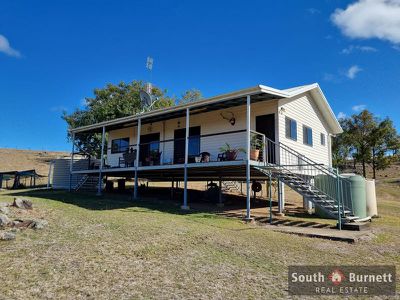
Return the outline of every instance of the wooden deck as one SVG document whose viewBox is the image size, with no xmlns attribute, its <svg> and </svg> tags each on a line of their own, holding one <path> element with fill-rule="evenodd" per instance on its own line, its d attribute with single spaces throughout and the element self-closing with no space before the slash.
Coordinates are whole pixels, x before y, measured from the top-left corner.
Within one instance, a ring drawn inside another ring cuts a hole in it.
<svg viewBox="0 0 400 300">
<path fill-rule="evenodd" d="M 217 180 L 222 177 L 226 180 L 246 180 L 246 161 L 242 160 L 237 160 L 235 161 L 225 161 L 202 163 L 191 163 L 187 165 L 188 173 L 188 180 L 195 181 L 201 181 L 206 179 L 211 180 Z M 143 166 L 137 167 L 139 177 L 150 179 L 156 181 L 163 181 L 171 179 L 179 180 L 183 180 L 185 164 L 174 164 L 172 165 Z M 77 174 L 98 175 L 100 171 L 104 176 L 121 177 L 130 177 L 134 176 L 136 167 L 130 167 L 126 168 L 110 168 L 86 170 L 77 170 L 72 172 L 72 174 Z M 253 168 L 251 168 L 251 173 L 252 179 L 263 178 L 265 179 L 265 175 Z M 255 161 L 250 162 L 251 167 L 259 166 L 264 165 L 264 163 Z"/>
</svg>

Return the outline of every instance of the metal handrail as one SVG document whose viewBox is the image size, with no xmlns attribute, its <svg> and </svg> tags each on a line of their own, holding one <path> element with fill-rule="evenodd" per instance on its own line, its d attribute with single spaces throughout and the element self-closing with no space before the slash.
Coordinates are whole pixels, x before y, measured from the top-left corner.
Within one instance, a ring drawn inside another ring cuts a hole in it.
<svg viewBox="0 0 400 300">
<path fill-rule="evenodd" d="M 284 147 L 288 149 L 287 150 L 292 152 L 298 156 L 301 156 L 302 159 L 311 162 L 307 165 L 315 165 L 320 167 L 334 177 L 336 177 L 337 176 L 336 169 L 331 167 L 329 167 L 323 164 L 319 163 L 316 162 L 300 153 L 292 148 L 281 142 L 279 142 L 279 145 Z M 266 139 L 274 143 L 277 143 L 267 138 Z M 342 179 L 345 181 L 351 182 L 350 181 L 344 178 Z"/>
<path fill-rule="evenodd" d="M 188 137 L 189 139 L 198 138 L 202 138 L 215 136 L 222 135 L 226 135 L 239 133 L 246 132 L 246 130 L 233 130 L 235 131 L 230 131 L 214 133 L 209 134 L 197 135 L 193 135 Z M 141 141 L 140 145 L 146 145 L 154 143 L 165 143 L 177 141 L 183 141 L 187 138 L 183 137 L 181 138 L 174 138 L 170 139 L 160 140 L 150 142 L 142 143 Z M 127 147 L 135 147 L 137 146 L 136 142 L 135 144 L 128 145 Z M 252 132 L 262 135 L 263 134 L 253 131 Z M 110 150 L 111 148 L 112 147 L 108 147 L 107 150 Z"/>
<path fill-rule="evenodd" d="M 332 168 L 320 163 L 318 163 L 309 158 L 290 147 L 285 144 L 281 142 L 278 142 L 279 146 L 281 147 L 283 146 L 286 150 L 299 157 L 304 161 L 308 161 L 310 163 L 306 164 L 310 166 L 315 166 L 319 167 L 318 169 L 322 171 L 327 175 L 329 175 L 335 178 L 339 175 L 340 179 L 341 180 L 350 184 L 351 184 L 351 182 L 345 178 L 341 177 L 338 173 L 335 168 Z M 266 141 L 267 140 L 275 144 L 277 144 L 276 142 L 266 137 Z"/>
<path fill-rule="evenodd" d="M 332 200 L 336 202 L 336 199 L 332 198 L 331 196 L 327 194 L 323 191 L 308 182 L 303 178 L 297 174 L 293 172 L 288 169 L 284 168 L 280 168 L 286 171 L 286 174 L 291 174 L 289 175 L 293 176 L 302 182 L 308 185 L 314 189 L 322 193 L 327 196 L 330 200 Z M 327 200 L 320 199 L 322 200 L 320 201 L 325 203 L 323 204 L 326 204 L 326 206 L 330 206 L 333 210 L 334 208 L 334 206 L 329 202 L 324 202 Z M 280 165 L 279 167 L 281 167 Z"/>
<path fill-rule="evenodd" d="M 276 142 L 266 137 L 267 148 L 271 153 L 266 155 L 267 161 L 266 163 L 274 165 L 293 174 L 313 188 L 323 193 L 336 203 L 338 207 L 342 206 L 342 213 L 345 209 L 353 211 L 353 206 L 350 192 L 345 195 L 345 191 L 349 191 L 351 186 L 351 182 L 345 178 L 336 173 L 330 168 L 322 164 L 316 162 L 288 146 L 280 142 Z M 324 180 L 318 180 L 317 175 L 324 175 L 328 177 Z M 290 161 L 293 157 L 296 161 L 290 164 Z M 293 168 L 295 168 L 296 172 L 293 172 Z M 278 159 L 278 163 L 274 161 Z M 348 190 L 344 188 L 348 186 Z"/>
</svg>

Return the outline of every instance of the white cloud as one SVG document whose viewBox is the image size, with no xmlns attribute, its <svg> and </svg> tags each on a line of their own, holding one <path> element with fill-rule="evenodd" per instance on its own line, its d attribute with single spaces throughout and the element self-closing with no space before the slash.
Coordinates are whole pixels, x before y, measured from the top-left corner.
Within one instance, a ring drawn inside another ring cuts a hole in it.
<svg viewBox="0 0 400 300">
<path fill-rule="evenodd" d="M 366 105 L 364 104 L 359 104 L 361 105 L 356 105 L 352 107 L 352 110 L 356 112 L 360 112 L 364 110 L 365 108 L 366 110 Z"/>
<path fill-rule="evenodd" d="M 354 65 L 352 66 L 347 70 L 346 75 L 349 79 L 354 79 L 357 75 L 358 73 L 362 71 L 363 70 L 359 67 L 360 66 Z"/>
<path fill-rule="evenodd" d="M 321 13 L 321 11 L 315 8 L 308 8 L 307 11 L 308 13 L 312 14 L 312 15 Z"/>
<path fill-rule="evenodd" d="M 376 38 L 389 41 L 393 43 L 400 43 L 400 0 L 358 0 L 358 1 L 350 5 L 345 9 L 336 9 L 334 13 L 330 16 L 333 23 L 340 28 L 343 34 L 351 38 Z"/>
<path fill-rule="evenodd" d="M 347 117 L 347 115 L 343 112 L 339 112 L 337 116 L 338 119 L 342 119 Z"/>
<path fill-rule="evenodd" d="M 355 79 L 358 73 L 362 71 L 363 71 L 363 69 L 357 65 L 352 66 L 346 70 L 346 69 L 339 70 L 336 72 L 332 73 L 326 72 L 322 74 L 322 79 L 325 81 L 329 82 L 338 83 L 342 82 L 345 77 L 349 78 L 350 79 Z"/>
<path fill-rule="evenodd" d="M 342 49 L 341 53 L 344 54 L 350 54 L 355 51 L 366 52 L 377 52 L 378 50 L 376 48 L 368 46 L 357 46 L 351 45 L 346 48 Z"/>
<path fill-rule="evenodd" d="M 9 42 L 7 38 L 4 36 L 0 34 L 0 52 L 2 52 L 9 56 L 15 57 L 19 57 L 21 56 L 20 52 L 16 50 L 11 47 Z"/>
</svg>

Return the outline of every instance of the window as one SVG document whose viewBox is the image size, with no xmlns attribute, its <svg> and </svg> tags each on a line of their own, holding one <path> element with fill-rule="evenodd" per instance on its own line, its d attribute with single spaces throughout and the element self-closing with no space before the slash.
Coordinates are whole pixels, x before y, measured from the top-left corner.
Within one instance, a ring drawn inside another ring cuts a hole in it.
<svg viewBox="0 0 400 300">
<path fill-rule="evenodd" d="M 312 130 L 310 127 L 303 125 L 303 142 L 304 144 L 312 146 L 313 145 L 313 141 Z"/>
<path fill-rule="evenodd" d="M 116 139 L 112 140 L 111 147 L 111 153 L 120 153 L 125 152 L 128 150 L 129 146 L 129 138 L 123 138 L 119 139 Z"/>
<path fill-rule="evenodd" d="M 286 129 L 286 137 L 295 141 L 297 141 L 297 122 L 294 120 L 287 117 L 286 117 L 285 121 Z"/>
<path fill-rule="evenodd" d="M 321 133 L 321 145 L 325 146 L 326 142 L 326 138 L 324 133 Z"/>
</svg>

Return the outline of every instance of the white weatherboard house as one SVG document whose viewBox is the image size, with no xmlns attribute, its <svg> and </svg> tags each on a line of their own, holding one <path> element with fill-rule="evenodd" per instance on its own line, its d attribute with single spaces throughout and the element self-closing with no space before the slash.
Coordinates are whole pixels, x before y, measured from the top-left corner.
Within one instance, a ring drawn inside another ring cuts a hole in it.
<svg viewBox="0 0 400 300">
<path fill-rule="evenodd" d="M 339 191 L 341 186 L 347 184 L 332 167 L 331 137 L 343 132 L 324 95 L 318 84 L 312 84 L 281 90 L 262 85 L 236 91 L 187 104 L 151 111 L 70 130 L 73 136 L 90 133 L 102 133 L 103 141 L 101 158 L 87 162 L 74 158 L 74 150 L 71 157 L 70 172 L 70 189 L 77 189 L 91 178 L 98 180 L 98 192 L 101 193 L 104 176 L 135 178 L 134 198 L 138 197 L 138 179 L 145 179 L 155 181 L 184 181 L 184 198 L 182 208 L 187 210 L 189 202 L 187 191 L 187 182 L 204 180 L 227 181 L 242 181 L 246 183 L 247 199 L 247 218 L 251 218 L 250 203 L 251 181 L 256 180 L 268 181 L 272 178 L 279 181 L 279 210 L 283 211 L 284 205 L 283 184 L 288 185 L 330 216 L 345 220 L 353 219 L 351 199 Z"/>
</svg>

